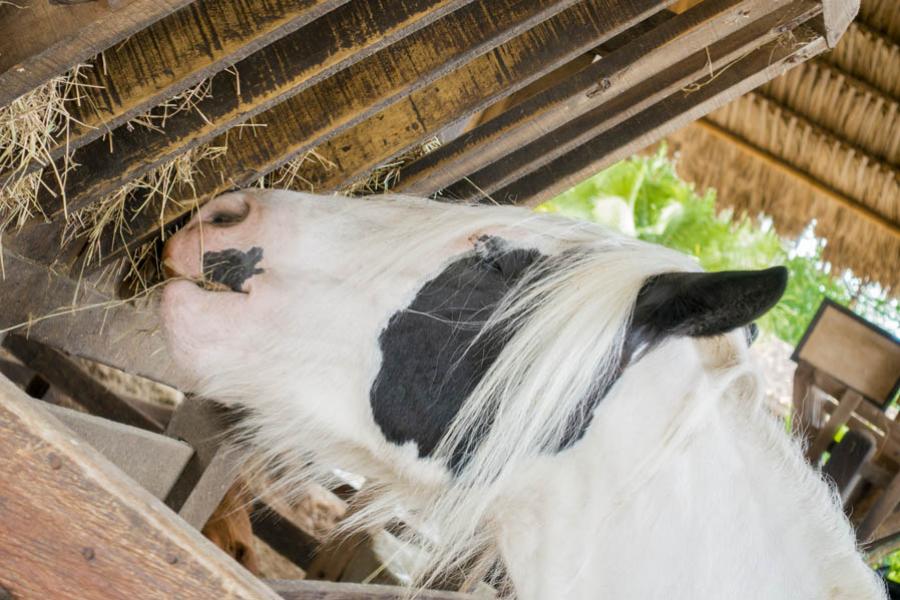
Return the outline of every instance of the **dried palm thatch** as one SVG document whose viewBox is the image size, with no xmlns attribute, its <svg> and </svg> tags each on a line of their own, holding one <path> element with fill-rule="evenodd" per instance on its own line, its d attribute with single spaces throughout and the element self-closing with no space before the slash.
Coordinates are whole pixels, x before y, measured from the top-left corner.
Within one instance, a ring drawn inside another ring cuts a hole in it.
<svg viewBox="0 0 900 600">
<path fill-rule="evenodd" d="M 895 98 L 900 97 L 900 46 L 885 36 L 858 22 L 852 23 L 836 48 L 823 56 L 825 60 L 852 75 L 874 86 L 884 93 Z"/>
<path fill-rule="evenodd" d="M 769 82 L 760 89 L 765 96 L 811 120 L 831 134 L 896 167 L 900 165 L 900 101 L 884 94 L 822 61 L 810 61 Z"/>
<path fill-rule="evenodd" d="M 704 189 L 710 187 L 717 189 L 719 202 L 751 215 L 762 213 L 772 216 L 779 232 L 784 235 L 797 235 L 814 218 L 817 224 L 816 233 L 828 240 L 824 256 L 838 268 L 851 268 L 860 276 L 880 281 L 883 285 L 897 290 L 900 285 L 900 228 L 861 209 L 851 199 L 837 195 L 801 172 L 744 142 L 722 128 L 707 121 L 699 121 L 668 137 L 669 146 L 678 153 L 679 174 Z"/>
<path fill-rule="evenodd" d="M 785 163 L 812 176 L 829 187 L 856 200 L 889 221 L 900 222 L 900 204 L 896 200 L 900 195 L 900 178 L 897 170 L 874 159 L 860 150 L 833 136 L 804 117 L 756 93 L 751 93 L 740 98 L 708 116 L 709 120 L 757 147 L 765 149 Z"/>
<path fill-rule="evenodd" d="M 900 4 L 895 0 L 863 0 L 860 7 L 859 17 L 870 27 L 882 33 L 891 38 L 896 42 L 900 39 Z"/>
</svg>

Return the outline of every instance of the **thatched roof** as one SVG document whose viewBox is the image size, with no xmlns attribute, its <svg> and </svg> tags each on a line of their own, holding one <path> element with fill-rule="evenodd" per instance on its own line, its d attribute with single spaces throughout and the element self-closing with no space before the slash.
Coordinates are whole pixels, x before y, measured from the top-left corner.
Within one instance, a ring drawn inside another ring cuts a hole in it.
<svg viewBox="0 0 900 600">
<path fill-rule="evenodd" d="M 680 173 L 700 186 L 716 188 L 721 204 L 753 214 L 763 211 L 772 216 L 780 232 L 794 235 L 814 218 L 817 222 L 817 233 L 829 240 L 825 256 L 837 267 L 851 267 L 858 275 L 897 289 L 900 284 L 900 4 L 894 0 L 863 0 L 859 16 L 833 51 L 798 67 L 669 137 L 669 145 L 680 153 Z"/>
</svg>

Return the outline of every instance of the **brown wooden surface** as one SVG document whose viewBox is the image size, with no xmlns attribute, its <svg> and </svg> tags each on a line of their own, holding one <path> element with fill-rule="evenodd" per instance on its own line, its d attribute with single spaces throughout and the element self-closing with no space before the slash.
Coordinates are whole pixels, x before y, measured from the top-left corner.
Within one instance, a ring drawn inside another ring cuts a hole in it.
<svg viewBox="0 0 900 600">
<path fill-rule="evenodd" d="M 5 379 L 0 379 L 0 473 L 4 485 L 0 489 L 0 565 L 0 584 L 17 600 L 107 600 L 111 598 L 172 599 L 274 599 L 278 596 L 188 526 L 151 495 L 134 484 L 117 469 L 74 437 L 51 417 L 30 404 L 20 391 Z"/>
<path fill-rule="evenodd" d="M 686 75 L 663 89 L 658 85 L 648 85 L 635 90 L 643 82 L 694 55 L 695 73 L 686 76 L 696 80 L 696 69 L 714 70 L 717 66 L 709 61 L 725 64 L 751 47 L 762 45 L 779 34 L 774 29 L 798 18 L 804 20 L 821 9 L 819 3 L 763 0 L 711 0 L 703 3 L 684 14 L 673 17 L 627 43 L 560 83 L 529 99 L 436 150 L 403 170 L 397 189 L 414 195 L 428 195 L 480 170 L 589 111 L 618 100 L 618 121 L 635 114 L 644 107 L 666 96 Z M 730 48 L 718 43 L 719 54 L 704 52 L 712 40 L 721 39 L 740 30 L 744 33 L 729 42 Z M 474 183 L 479 186 L 486 182 L 498 188 L 500 174 L 487 169 L 484 178 Z M 527 152 L 524 156 L 545 160 L 545 150 L 558 152 L 558 147 Z M 605 119 L 606 128 L 616 124 L 616 118 Z M 639 98 L 634 91 L 649 90 Z"/>
<path fill-rule="evenodd" d="M 107 290 L 94 287 L 97 281 L 71 279 L 25 259 L 9 250 L 5 237 L 0 252 L 2 271 L 0 278 L 0 332 L 12 327 L 17 332 L 73 355 L 80 356 L 167 384 L 177 388 L 182 387 L 165 347 L 163 336 L 159 329 L 158 298 L 155 294 L 145 299 L 130 302 L 116 301 Z"/>
<path fill-rule="evenodd" d="M 264 45 L 306 24 L 348 0 L 197 0 L 185 8 L 165 17 L 104 52 L 102 59 L 82 72 L 79 102 L 68 107 L 73 119 L 66 134 L 50 152 L 50 158 L 55 160 L 108 132 L 133 117 L 147 110 L 244 57 Z M 20 175 L 41 167 L 34 161 L 30 169 L 16 171 Z M 0 172 L 0 183 L 5 176 Z"/>
<path fill-rule="evenodd" d="M 837 407 L 832 413 L 829 419 L 818 432 L 807 450 L 807 460 L 813 465 L 818 465 L 821 456 L 831 443 L 838 430 L 842 425 L 846 424 L 850 417 L 862 401 L 862 396 L 851 390 L 846 390 L 843 395 Z"/>
<path fill-rule="evenodd" d="M 353 2 L 345 4 L 304 28 L 278 40 L 237 64 L 230 70 L 218 73 L 210 83 L 210 97 L 197 103 L 196 107 L 167 119 L 164 131 L 139 127 L 122 127 L 113 133 L 113 152 L 107 140 L 99 139 L 75 152 L 72 161 L 81 166 L 67 176 L 65 201 L 57 192 L 54 170 L 49 168 L 45 176 L 46 192 L 39 198 L 44 214 L 50 217 L 60 216 L 64 210 L 72 211 L 111 193 L 130 180 L 140 176 L 188 149 L 208 141 L 231 125 L 247 120 L 287 95 L 293 93 L 431 23 L 470 0 L 379 0 L 375 2 Z M 112 64 L 115 69 L 106 82 L 108 95 L 117 94 L 120 85 L 126 94 L 153 94 L 153 99 L 160 100 L 162 95 L 146 88 L 129 91 L 141 81 L 145 70 L 173 79 L 179 74 L 169 74 L 169 64 L 178 61 L 179 46 L 197 45 L 196 37 L 212 37 L 212 33 L 188 24 L 210 18 L 203 15 L 186 15 L 186 20 L 175 29 L 185 40 L 161 45 L 157 38 L 170 39 L 174 34 L 150 32 L 146 37 L 123 47 L 151 63 L 146 70 L 143 62 L 130 65 Z M 207 56 L 195 51 L 197 64 L 188 77 L 192 83 L 212 70 L 202 66 Z M 236 16 L 252 14 L 251 7 L 235 7 Z M 213 66 L 221 66 L 231 49 L 225 49 Z M 189 66 L 191 53 L 184 62 Z M 156 51 L 144 51 L 145 46 Z"/>
<path fill-rule="evenodd" d="M 90 413 L 128 425 L 160 433 L 163 428 L 160 423 L 112 391 L 108 387 L 86 372 L 84 368 L 67 355 L 55 349 L 20 335 L 11 335 L 3 340 L 3 346 L 20 360 L 38 373 L 47 381 L 71 397 Z"/>
<path fill-rule="evenodd" d="M 900 472 L 894 478 L 875 503 L 869 510 L 858 527 L 856 532 L 858 541 L 862 543 L 869 542 L 878 528 L 894 511 L 900 502 Z"/>
<path fill-rule="evenodd" d="M 316 152 L 337 165 L 336 169 L 303 173 L 318 189 L 333 190 L 364 174 L 374 166 L 433 136 L 443 128 L 465 118 L 606 39 L 649 12 L 655 3 L 642 0 L 612 3 L 608 0 L 585 0 L 428 85 L 404 96 L 392 105 L 316 147 Z M 252 144 L 232 143 L 222 159 L 204 166 L 197 193 L 203 199 L 233 187 L 246 186 L 263 174 L 279 166 L 306 147 L 302 141 L 309 131 L 307 121 L 300 121 L 307 111 L 297 113 L 286 111 L 252 134 Z M 148 216 L 158 211 L 151 209 L 136 217 L 132 226 L 133 244 L 146 239 L 158 228 L 158 220 Z M 184 208 L 167 203 L 165 221 L 170 222 L 184 214 Z M 116 244 L 111 231 L 105 238 L 107 244 Z"/>
<path fill-rule="evenodd" d="M 590 91 L 598 97 L 594 108 L 529 143 L 522 143 L 507 149 L 504 156 L 495 162 L 470 174 L 457 184 L 449 186 L 444 195 L 449 198 L 472 201 L 487 196 L 503 202 L 504 195 L 497 192 L 568 153 L 579 153 L 582 145 L 593 139 L 611 140 L 612 136 L 605 135 L 642 111 L 652 109 L 658 104 L 681 96 L 686 101 L 717 81 L 717 73 L 728 73 L 734 63 L 745 57 L 756 48 L 780 38 L 796 24 L 810 19 L 820 12 L 821 6 L 815 2 L 771 2 L 764 0 L 729 7 L 721 22 L 696 20 L 694 32 L 687 28 L 685 45 L 668 49 L 660 54 L 653 53 L 643 58 L 641 38 L 601 60 L 598 65 L 608 61 L 614 65 L 608 77 L 611 97 L 601 88 Z M 666 29 L 708 7 L 706 2 L 661 26 Z M 731 34 L 724 25 L 746 12 L 748 21 L 738 20 L 743 27 L 733 27 Z M 640 73 L 633 79 L 617 77 L 619 69 L 628 76 L 630 67 Z M 726 37 L 714 41 L 721 28 Z M 691 51 L 684 59 L 679 49 Z"/>
<path fill-rule="evenodd" d="M 63 73 L 70 68 L 187 4 L 192 0 L 130 0 L 112 5 L 109 1 L 74 4 L 64 4 L 48 0 L 14 0 L 0 3 L 0 107 L 55 76 Z"/>
<path fill-rule="evenodd" d="M 799 359 L 839 380 L 879 404 L 889 401 L 900 377 L 900 343 L 831 305 L 826 305 L 799 347 Z"/>
<path fill-rule="evenodd" d="M 863 481 L 863 466 L 874 456 L 876 449 L 876 443 L 873 434 L 865 430 L 861 431 L 851 429 L 845 433 L 842 439 L 831 452 L 831 456 L 822 469 L 823 474 L 832 480 L 844 504 L 856 493 L 858 487 Z"/>
<path fill-rule="evenodd" d="M 267 583 L 285 600 L 403 600 L 408 597 L 402 588 L 388 586 L 345 583 L 338 583 L 319 581 L 284 580 L 268 580 Z M 474 596 L 453 592 L 429 590 L 424 590 L 418 593 L 413 597 L 423 600 L 473 600 Z"/>
<path fill-rule="evenodd" d="M 632 154 L 687 123 L 700 117 L 783 72 L 791 66 L 823 51 L 825 47 L 823 38 L 803 28 L 791 44 L 771 43 L 749 54 L 722 70 L 710 81 L 698 80 L 696 88 L 678 92 L 584 143 L 574 150 L 541 166 L 518 180 L 492 193 L 492 201 L 537 204 L 575 185 L 609 165 Z"/>
</svg>

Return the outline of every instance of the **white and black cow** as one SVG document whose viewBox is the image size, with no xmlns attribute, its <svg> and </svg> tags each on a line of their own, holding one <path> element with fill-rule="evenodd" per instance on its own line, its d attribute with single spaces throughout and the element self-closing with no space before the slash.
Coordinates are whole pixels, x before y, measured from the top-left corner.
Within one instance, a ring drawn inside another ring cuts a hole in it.
<svg viewBox="0 0 900 600">
<path fill-rule="evenodd" d="M 187 370 L 193 391 L 246 409 L 243 437 L 289 487 L 338 467 L 369 477 L 370 502 L 353 523 L 362 527 L 399 513 L 429 540 L 429 573 L 493 564 L 499 557 L 519 599 L 883 599 L 882 586 L 857 552 L 850 527 L 826 485 L 763 405 L 759 376 L 747 356 L 746 326 L 776 303 L 785 288 L 785 269 L 706 274 L 684 255 L 617 235 L 596 226 L 514 208 L 457 206 L 399 197 L 363 200 L 277 191 L 246 191 L 226 195 L 207 204 L 166 246 L 166 266 L 177 275 L 164 291 L 163 316 L 173 356 Z M 217 291 L 194 283 L 203 276 L 221 283 Z"/>
</svg>

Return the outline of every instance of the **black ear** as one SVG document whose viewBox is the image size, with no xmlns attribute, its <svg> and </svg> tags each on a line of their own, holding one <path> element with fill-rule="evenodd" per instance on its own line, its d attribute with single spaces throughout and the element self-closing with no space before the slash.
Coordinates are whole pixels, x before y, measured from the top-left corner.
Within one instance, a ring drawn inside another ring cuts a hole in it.
<svg viewBox="0 0 900 600">
<path fill-rule="evenodd" d="M 632 322 L 632 334 L 639 337 L 631 341 L 632 349 L 648 344 L 653 344 L 668 336 L 688 336 L 695 337 L 719 335 L 747 325 L 773 307 L 784 293 L 788 274 L 784 266 L 758 271 L 731 271 L 712 273 L 666 273 L 647 279 L 638 296 Z"/>
</svg>

